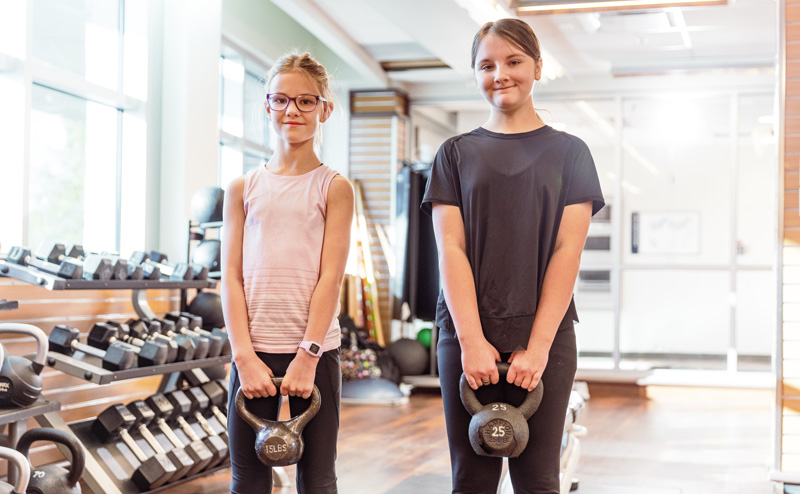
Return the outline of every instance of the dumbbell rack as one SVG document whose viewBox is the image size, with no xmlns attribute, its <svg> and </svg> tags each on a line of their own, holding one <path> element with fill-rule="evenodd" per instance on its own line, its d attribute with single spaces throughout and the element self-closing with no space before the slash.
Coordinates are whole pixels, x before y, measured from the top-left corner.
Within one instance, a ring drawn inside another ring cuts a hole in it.
<svg viewBox="0 0 800 494">
<path fill-rule="evenodd" d="M 110 494 L 129 494 L 141 492 L 129 478 L 139 462 L 123 442 L 101 444 L 91 430 L 92 419 L 67 425 L 59 414 L 61 403 L 42 400 L 29 408 L 11 410 L 7 418 L 0 410 L 0 424 L 18 421 L 34 416 L 40 425 L 72 432 L 81 441 L 86 459 L 85 469 L 82 479 L 92 492 Z M 183 301 L 187 289 L 215 288 L 216 284 L 214 280 L 69 280 L 0 260 L 0 276 L 10 277 L 51 291 L 60 290 L 116 289 L 132 290 L 132 301 L 135 311 L 140 317 L 151 318 L 155 316 L 145 297 L 147 289 L 180 289 Z M 81 359 L 49 351 L 47 364 L 59 371 L 101 385 L 146 376 L 163 375 L 158 392 L 170 391 L 175 385 L 181 372 L 190 373 L 229 362 L 231 356 L 223 356 L 116 371 L 103 370 L 101 359 L 84 354 Z M 147 492 L 156 492 L 207 475 L 213 474 L 230 467 L 224 464 Z M 141 448 L 147 453 L 152 453 L 151 446 L 132 433 Z M 224 429 L 214 418 L 208 421 L 219 433 Z M 193 424 L 196 434 L 202 438 L 207 434 L 200 427 Z M 6 303 L 11 308 L 16 308 L 16 302 L 0 301 L 0 311 Z M 56 444 L 60 451 L 68 458 L 70 453 L 65 446 Z M 156 438 L 168 445 L 168 441 L 153 431 Z M 184 431 L 176 430 L 178 436 L 185 440 Z M 22 435 L 18 425 L 12 434 Z"/>
<path fill-rule="evenodd" d="M 82 443 L 86 458 L 86 466 L 82 479 L 93 492 L 111 494 L 127 494 L 141 492 L 129 478 L 140 463 L 123 441 L 108 443 L 101 443 L 92 430 L 93 418 L 67 425 L 56 411 L 40 415 L 36 420 L 42 425 L 72 432 Z M 171 389 L 180 372 L 205 368 L 230 362 L 230 356 L 222 356 L 119 371 L 110 371 L 103 369 L 99 358 L 88 356 L 84 359 L 80 359 L 55 353 L 48 353 L 48 365 L 68 374 L 99 384 L 103 384 L 152 375 L 164 375 L 157 392 L 163 392 Z M 229 465 L 225 464 L 146 492 L 154 493 L 198 478 L 225 470 Z M 147 455 L 154 452 L 149 444 L 136 434 L 131 433 L 139 446 Z M 154 436 L 168 449 L 174 448 L 166 438 L 151 427 Z M 218 433 L 226 430 L 213 418 L 209 418 L 208 422 Z M 196 424 L 191 424 L 196 434 L 202 438 L 208 434 Z M 182 430 L 178 429 L 174 432 L 183 440 L 187 439 Z M 65 455 L 69 452 L 65 447 L 57 445 Z"/>
<path fill-rule="evenodd" d="M 25 432 L 27 428 L 27 420 L 32 417 L 36 417 L 46 413 L 57 412 L 61 407 L 60 402 L 54 401 L 49 401 L 40 396 L 34 403 L 26 407 L 17 407 L 4 409 L 0 409 L 0 429 L 4 428 L 8 425 L 8 431 L 4 434 L 0 435 L 0 445 L 11 448 L 15 448 L 19 439 Z M 14 310 L 18 308 L 18 302 L 4 299 L 0 299 L 0 311 L 10 310 Z M 9 468 L 8 475 L 9 483 L 15 484 L 17 472 L 15 468 Z"/>
</svg>

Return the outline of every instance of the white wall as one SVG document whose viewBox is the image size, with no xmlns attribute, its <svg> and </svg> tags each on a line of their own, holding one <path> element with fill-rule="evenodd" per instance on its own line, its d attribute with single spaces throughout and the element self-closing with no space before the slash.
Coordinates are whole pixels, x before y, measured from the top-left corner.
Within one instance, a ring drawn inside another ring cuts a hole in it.
<svg viewBox="0 0 800 494">
<path fill-rule="evenodd" d="M 189 216 L 189 206 L 193 193 L 202 187 L 216 183 L 218 162 L 217 155 L 218 131 L 219 70 L 222 0 L 169 0 L 164 2 L 163 57 L 162 79 L 160 205 L 159 211 L 160 227 L 159 248 L 170 256 L 172 262 L 186 260 L 187 224 Z"/>
</svg>

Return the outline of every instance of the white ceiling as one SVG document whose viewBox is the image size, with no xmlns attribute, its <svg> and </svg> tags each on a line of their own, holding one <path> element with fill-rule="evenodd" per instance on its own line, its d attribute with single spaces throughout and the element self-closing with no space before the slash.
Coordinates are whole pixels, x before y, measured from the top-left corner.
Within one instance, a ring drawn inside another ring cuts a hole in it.
<svg viewBox="0 0 800 494">
<path fill-rule="evenodd" d="M 772 72 L 776 60 L 778 41 L 777 0 L 728 0 L 728 5 L 662 8 L 596 13 L 524 16 L 542 42 L 545 67 L 563 67 L 563 72 L 550 83 L 556 86 L 597 79 L 629 79 L 633 76 L 676 74 L 739 74 Z M 489 19 L 468 10 L 463 6 L 479 4 L 480 0 L 272 0 L 333 49 L 365 78 L 379 84 L 387 82 L 412 91 L 433 85 L 445 85 L 438 92 L 447 95 L 447 84 L 458 84 L 462 93 L 464 84 L 472 77 L 469 58 L 472 38 L 482 22 Z M 381 73 L 379 61 L 439 59 L 450 67 Z M 371 57 L 370 63 L 364 63 L 363 57 Z"/>
</svg>

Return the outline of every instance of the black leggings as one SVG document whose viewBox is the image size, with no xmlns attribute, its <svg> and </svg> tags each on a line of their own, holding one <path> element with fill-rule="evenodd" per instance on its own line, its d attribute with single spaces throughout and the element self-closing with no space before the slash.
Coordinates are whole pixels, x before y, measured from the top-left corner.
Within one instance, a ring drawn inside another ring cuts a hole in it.
<svg viewBox="0 0 800 494">
<path fill-rule="evenodd" d="M 321 357 L 316 370 L 315 384 L 319 389 L 321 397 L 321 407 L 318 413 L 307 425 L 302 433 L 305 445 L 303 455 L 297 466 L 297 493 L 302 494 L 334 494 L 338 492 L 335 468 L 336 450 L 340 415 L 341 369 L 338 348 L 324 353 Z M 236 364 L 231 367 L 228 409 L 228 428 L 231 463 L 231 494 L 267 494 L 272 492 L 272 470 L 260 462 L 255 451 L 255 431 L 238 416 L 235 403 L 236 394 L 240 386 Z M 268 419 L 278 419 L 280 411 L 281 394 L 272 397 L 247 400 L 248 410 L 261 417 Z M 256 352 L 277 377 L 284 375 L 295 354 L 269 354 Z M 293 418 L 307 409 L 310 401 L 297 397 L 289 397 L 290 412 Z"/>
<path fill-rule="evenodd" d="M 574 327 L 570 326 L 558 331 L 551 347 L 547 366 L 543 374 L 544 392 L 542 401 L 536 413 L 528 420 L 530 435 L 527 447 L 519 457 L 508 459 L 509 473 L 516 494 L 559 494 L 560 452 L 566 413 L 577 363 L 577 354 Z M 502 471 L 502 458 L 478 456 L 469 443 L 468 428 L 471 418 L 460 400 L 459 381 L 462 373 L 461 348 L 455 333 L 450 331 L 440 331 L 437 348 L 438 362 L 452 469 L 453 494 L 496 494 Z M 476 391 L 477 398 L 484 404 L 500 400 L 518 406 L 523 400 L 527 391 L 501 380 L 504 385 L 481 387 Z M 506 362 L 511 353 L 501 353 L 502 360 Z"/>
</svg>

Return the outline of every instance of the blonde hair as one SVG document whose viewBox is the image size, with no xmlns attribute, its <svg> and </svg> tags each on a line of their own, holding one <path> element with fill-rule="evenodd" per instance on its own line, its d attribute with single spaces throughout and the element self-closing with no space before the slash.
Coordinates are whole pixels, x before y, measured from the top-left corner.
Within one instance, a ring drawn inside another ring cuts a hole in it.
<svg viewBox="0 0 800 494">
<path fill-rule="evenodd" d="M 326 69 L 308 52 L 299 53 L 291 52 L 280 57 L 269 71 L 265 79 L 265 93 L 269 93 L 269 89 L 271 82 L 277 74 L 292 72 L 301 72 L 307 75 L 317 86 L 321 94 L 320 95 L 328 101 L 332 101 L 332 92 L 330 88 L 330 78 Z"/>
</svg>

